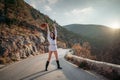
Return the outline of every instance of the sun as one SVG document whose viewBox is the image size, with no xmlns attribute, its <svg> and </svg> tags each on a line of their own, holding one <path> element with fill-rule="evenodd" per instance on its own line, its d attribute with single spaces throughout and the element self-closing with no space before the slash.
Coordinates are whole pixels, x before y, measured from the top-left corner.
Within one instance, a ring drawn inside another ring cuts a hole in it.
<svg viewBox="0 0 120 80">
<path fill-rule="evenodd" d="M 110 27 L 114 29 L 120 29 L 120 23 L 118 22 L 114 22 L 110 24 Z"/>
</svg>

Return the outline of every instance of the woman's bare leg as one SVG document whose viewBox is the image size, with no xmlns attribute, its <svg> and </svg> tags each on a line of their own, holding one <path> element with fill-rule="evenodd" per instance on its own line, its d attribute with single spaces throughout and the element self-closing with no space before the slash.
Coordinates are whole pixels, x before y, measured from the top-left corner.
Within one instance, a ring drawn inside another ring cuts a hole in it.
<svg viewBox="0 0 120 80">
<path fill-rule="evenodd" d="M 48 58 L 48 59 L 45 66 L 45 71 L 47 71 L 48 66 L 52 55 L 52 51 L 49 51 L 48 55 L 49 53 Z"/>
<path fill-rule="evenodd" d="M 54 51 L 54 54 L 57 61 L 58 59 L 58 52 L 56 51 Z"/>
<path fill-rule="evenodd" d="M 58 68 L 58 69 L 62 69 L 62 67 L 60 67 L 60 64 L 58 58 L 58 52 L 56 51 L 54 51 L 54 56 L 55 54 L 56 61 Z"/>
<path fill-rule="evenodd" d="M 48 61 L 49 61 L 51 60 L 52 52 L 53 51 L 49 51 L 48 55 L 49 53 L 48 57 Z"/>
</svg>

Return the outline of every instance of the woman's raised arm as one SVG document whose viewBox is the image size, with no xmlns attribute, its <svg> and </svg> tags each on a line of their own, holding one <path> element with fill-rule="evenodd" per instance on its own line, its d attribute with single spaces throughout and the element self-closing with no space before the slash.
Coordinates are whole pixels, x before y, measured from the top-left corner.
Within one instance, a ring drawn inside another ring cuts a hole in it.
<svg viewBox="0 0 120 80">
<path fill-rule="evenodd" d="M 47 28 L 47 37 L 49 40 L 50 36 L 50 32 L 48 24 L 46 24 Z"/>
<path fill-rule="evenodd" d="M 53 24 L 55 35 L 57 38 L 57 33 L 56 24 L 55 23 Z"/>
</svg>

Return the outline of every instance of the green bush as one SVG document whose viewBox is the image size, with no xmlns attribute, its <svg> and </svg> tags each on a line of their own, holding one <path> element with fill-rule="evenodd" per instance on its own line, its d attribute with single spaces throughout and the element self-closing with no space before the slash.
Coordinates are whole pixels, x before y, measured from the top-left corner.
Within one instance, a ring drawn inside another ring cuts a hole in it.
<svg viewBox="0 0 120 80">
<path fill-rule="evenodd" d="M 80 63 L 79 66 L 81 68 L 85 69 L 89 69 L 88 66 L 87 62 L 85 61 L 84 61 Z"/>
<path fill-rule="evenodd" d="M 6 3 L 15 4 L 15 0 L 5 0 Z"/>
</svg>

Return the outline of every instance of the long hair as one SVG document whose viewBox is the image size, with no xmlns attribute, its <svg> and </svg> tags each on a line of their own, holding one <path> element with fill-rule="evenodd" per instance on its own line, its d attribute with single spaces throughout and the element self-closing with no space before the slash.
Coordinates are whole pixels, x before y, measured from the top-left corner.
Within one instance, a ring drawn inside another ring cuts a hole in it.
<svg viewBox="0 0 120 80">
<path fill-rule="evenodd" d="M 50 32 L 54 35 L 53 36 L 52 38 L 50 35 L 51 39 L 55 40 L 55 36 L 56 36 L 54 32 Z"/>
</svg>

